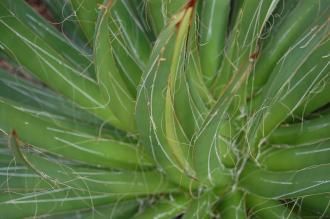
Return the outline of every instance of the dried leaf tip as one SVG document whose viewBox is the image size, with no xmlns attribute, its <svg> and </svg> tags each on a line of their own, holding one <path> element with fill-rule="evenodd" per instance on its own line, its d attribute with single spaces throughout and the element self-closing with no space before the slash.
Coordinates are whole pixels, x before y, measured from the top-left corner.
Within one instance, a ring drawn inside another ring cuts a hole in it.
<svg viewBox="0 0 330 219">
<path fill-rule="evenodd" d="M 197 1 L 198 0 L 189 0 L 186 4 L 185 9 L 187 9 L 195 6 L 195 5 Z"/>
<path fill-rule="evenodd" d="M 189 9 L 194 8 L 195 4 L 196 4 L 197 0 L 188 0 L 183 9 L 184 10 L 184 14 L 186 14 L 186 13 Z M 176 29 L 179 29 L 180 25 L 182 21 L 182 17 L 176 24 L 175 27 L 176 25 Z"/>
<path fill-rule="evenodd" d="M 98 7 L 99 10 L 107 10 L 108 9 L 112 6 L 113 0 L 110 0 L 108 1 L 104 4 L 99 4 Z"/>
<path fill-rule="evenodd" d="M 251 54 L 250 53 L 249 59 L 251 62 L 256 60 L 257 59 L 259 55 L 259 51 L 257 51 L 255 52 Z"/>
<path fill-rule="evenodd" d="M 11 133 L 12 137 L 15 137 L 13 138 L 18 139 L 18 135 L 15 129 L 13 129 Z"/>
</svg>

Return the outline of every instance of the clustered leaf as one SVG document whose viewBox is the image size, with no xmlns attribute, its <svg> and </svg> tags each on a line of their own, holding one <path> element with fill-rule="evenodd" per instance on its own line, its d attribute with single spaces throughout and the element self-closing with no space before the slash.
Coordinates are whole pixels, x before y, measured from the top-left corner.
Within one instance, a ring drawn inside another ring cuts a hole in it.
<svg viewBox="0 0 330 219">
<path fill-rule="evenodd" d="M 28 1 L 2 0 L 0 6 L 0 218 L 133 218 L 137 219 L 158 218 L 208 218 L 235 219 L 256 218 L 265 219 L 280 218 L 301 219 L 330 217 L 330 8 L 330 0 L 103 0 L 43 0 L 35 5 Z M 44 8 L 43 12 L 37 11 L 38 6 Z"/>
</svg>

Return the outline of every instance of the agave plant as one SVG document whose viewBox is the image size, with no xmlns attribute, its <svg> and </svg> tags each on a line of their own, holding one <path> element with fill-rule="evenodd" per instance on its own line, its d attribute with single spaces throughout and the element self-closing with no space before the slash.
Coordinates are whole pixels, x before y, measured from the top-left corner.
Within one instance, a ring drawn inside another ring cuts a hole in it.
<svg viewBox="0 0 330 219">
<path fill-rule="evenodd" d="M 330 24 L 330 0 L 324 0 L 56 0 L 43 0 L 48 19 L 23 0 L 1 0 L 0 5 L 0 49 L 1 53 L 0 90 L 0 129 L 2 133 L 0 151 L 0 218 L 176 218 L 266 219 L 279 218 L 330 218 Z"/>
</svg>

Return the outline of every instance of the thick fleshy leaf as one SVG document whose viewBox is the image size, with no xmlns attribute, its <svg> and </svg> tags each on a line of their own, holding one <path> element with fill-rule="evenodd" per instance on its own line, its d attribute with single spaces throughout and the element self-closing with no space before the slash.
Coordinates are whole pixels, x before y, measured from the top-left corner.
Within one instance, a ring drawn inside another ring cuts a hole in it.
<svg viewBox="0 0 330 219">
<path fill-rule="evenodd" d="M 61 33 L 48 21 L 47 21 L 34 11 L 26 2 L 22 1 L 14 1 L 6 0 L 1 3 L 10 10 L 16 18 L 33 30 L 36 34 L 57 52 L 76 69 L 85 74 L 91 76 L 89 77 L 95 78 L 95 72 L 93 63 L 89 56 L 90 54 L 76 46 L 62 33 Z"/>
<path fill-rule="evenodd" d="M 138 212 L 140 203 L 136 200 L 122 200 L 124 201 L 119 201 L 105 205 L 95 206 L 93 208 L 87 209 L 80 209 L 75 211 L 71 211 L 66 213 L 59 214 L 55 212 L 53 213 L 55 214 L 50 213 L 46 215 L 45 215 L 41 218 L 48 219 L 70 219 L 74 218 L 79 219 L 105 219 L 109 218 L 114 219 L 121 219 L 132 218 L 135 213 Z"/>
<path fill-rule="evenodd" d="M 114 6 L 110 8 L 108 19 L 109 18 L 108 26 L 111 45 L 113 49 L 113 53 L 121 75 L 129 91 L 134 98 L 136 98 L 137 88 L 140 81 L 143 70 L 145 70 L 146 64 L 151 52 L 151 44 L 148 38 L 147 31 L 145 30 L 145 26 L 137 14 L 134 7 L 133 3 L 138 1 L 125 0 L 114 2 Z"/>
<path fill-rule="evenodd" d="M 252 70 L 251 65 L 253 64 L 254 58 L 259 51 L 258 42 L 261 36 L 263 29 L 272 13 L 279 1 L 280 0 L 252 0 L 250 1 L 243 1 L 237 15 L 233 29 L 230 34 L 228 45 L 226 49 L 223 62 L 219 73 L 213 82 L 212 90 L 215 95 L 219 96 L 223 93 L 227 86 L 228 81 L 229 82 L 239 75 L 243 78 L 248 76 Z"/>
<path fill-rule="evenodd" d="M 138 147 L 120 141 L 104 139 L 89 135 L 82 132 L 69 130 L 57 125 L 47 118 L 39 118 L 14 106 L 12 106 L 0 100 L 0 129 L 10 135 L 14 129 L 19 135 L 22 141 L 37 147 L 70 159 L 82 161 L 90 164 L 116 168 L 135 168 L 144 162 L 139 157 Z"/>
<path fill-rule="evenodd" d="M 291 11 L 285 11 L 290 9 L 290 5 L 278 6 L 285 12 L 279 11 L 284 14 L 280 18 L 280 24 L 274 26 L 269 34 L 271 39 L 267 39 L 262 48 L 259 55 L 260 57 L 257 62 L 255 70 L 250 79 L 251 79 L 249 87 L 255 90 L 260 89 L 261 86 L 266 83 L 268 78 L 276 64 L 286 52 L 290 49 L 289 45 L 295 44 L 304 37 L 304 32 L 323 22 L 327 19 L 330 9 L 330 5 L 328 0 L 319 2 L 315 1 L 298 1 Z M 289 4 L 293 1 L 281 3 L 284 4 Z"/>
<path fill-rule="evenodd" d="M 293 171 L 284 171 L 276 172 L 268 171 L 259 167 L 257 167 L 251 164 L 247 164 L 240 177 L 239 185 L 245 190 L 254 194 L 267 198 L 275 199 L 299 197 L 309 195 L 328 192 L 330 191 L 330 164 L 319 165 L 299 170 Z"/>
<path fill-rule="evenodd" d="M 115 202 L 122 197 L 119 197 L 115 195 L 103 194 L 96 194 L 91 192 L 85 191 L 79 191 L 68 188 L 62 188 L 58 189 L 53 189 L 22 194 L 0 193 L 0 209 L 2 214 L 1 218 L 13 219 L 17 219 L 29 217 L 34 217 L 44 215 L 48 215 L 54 213 L 59 213 L 71 211 L 81 209 L 92 208 L 96 206 L 103 205 L 107 204 L 111 202 Z"/>
<path fill-rule="evenodd" d="M 75 15 L 75 11 L 73 11 L 71 4 L 66 0 L 59 0 L 55 1 L 51 0 L 46 0 L 44 1 L 47 6 L 47 7 L 50 12 L 52 17 L 56 23 L 55 25 L 63 32 L 74 42 L 80 47 L 88 51 L 89 51 L 88 45 L 86 43 L 86 38 L 77 20 Z"/>
<path fill-rule="evenodd" d="M 301 169 L 315 165 L 326 164 L 330 164 L 330 140 L 326 140 L 328 141 L 323 141 L 316 143 L 306 145 L 296 146 L 290 146 L 278 148 L 271 148 L 264 153 L 261 154 L 258 160 L 260 164 L 269 170 L 278 171 L 293 170 L 297 170 Z"/>
<path fill-rule="evenodd" d="M 42 157 L 42 154 L 37 154 L 23 151 L 25 148 L 15 131 L 13 133 L 10 139 L 10 146 L 15 159 L 19 160 L 40 176 L 41 179 L 49 183 L 54 188 L 60 188 L 65 187 L 74 188 L 81 191 L 93 192 L 101 194 L 111 194 L 124 195 L 132 197 L 153 194 L 176 192 L 177 188 L 172 184 L 166 181 L 164 176 L 154 171 L 146 171 L 142 172 L 126 171 L 128 172 L 100 170 L 84 167 L 72 166 L 52 160 L 51 157 Z M 18 178 L 17 180 L 22 180 Z"/>
<path fill-rule="evenodd" d="M 211 210 L 216 200 L 216 195 L 211 192 L 210 192 L 200 195 L 193 200 L 191 202 L 186 212 L 183 217 L 183 219 L 208 219 L 212 217 L 212 212 Z"/>
<path fill-rule="evenodd" d="M 88 113 L 63 97 L 51 90 L 38 83 L 32 82 L 10 73 L 4 71 L 0 68 L 0 96 L 8 101 L 13 101 L 18 106 L 25 109 L 25 110 L 40 116 L 50 117 L 54 120 L 68 120 L 73 125 L 80 123 L 80 127 L 82 126 L 81 122 L 86 125 L 89 124 L 101 125 L 102 121 L 93 115 Z M 79 128 L 76 126 L 77 130 Z"/>
<path fill-rule="evenodd" d="M 229 13 L 230 11 L 230 0 L 224 0 L 220 1 L 218 0 L 205 0 L 201 2 L 202 6 L 200 18 L 200 38 L 199 42 L 200 44 L 199 49 L 201 62 L 202 72 L 204 76 L 205 81 L 209 84 L 220 68 L 221 60 L 223 60 L 223 56 L 225 44 L 225 38 L 227 33 Z"/>
<path fill-rule="evenodd" d="M 150 206 L 148 206 L 148 208 L 132 217 L 134 219 L 151 219 L 158 218 L 160 219 L 173 218 L 181 214 L 186 210 L 187 206 L 190 202 L 190 198 L 184 195 L 173 195 L 171 197 L 159 200 L 157 203 Z"/>
<path fill-rule="evenodd" d="M 233 219 L 231 218 L 240 219 L 245 219 L 247 218 L 246 209 L 245 204 L 246 206 L 245 200 L 246 200 L 242 192 L 240 191 L 236 191 L 231 193 L 230 193 L 225 196 L 220 205 L 220 212 L 221 218 L 226 219 Z"/>
<path fill-rule="evenodd" d="M 162 32 L 157 40 L 146 71 L 145 70 L 138 94 L 136 112 L 136 119 L 139 132 L 144 143 L 147 147 L 149 152 L 162 167 L 166 172 L 170 171 L 169 176 L 179 183 L 189 188 L 190 184 L 184 173 L 186 172 L 191 175 L 192 173 L 187 162 L 188 157 L 184 155 L 184 151 L 189 151 L 188 145 L 179 143 L 177 128 L 175 125 L 173 106 L 174 84 L 176 76 L 183 73 L 178 70 L 182 69 L 182 65 L 185 41 L 189 25 L 189 21 L 192 15 L 194 6 L 191 6 L 183 10 L 172 19 L 166 28 Z"/>
<path fill-rule="evenodd" d="M 249 145 L 253 154 L 255 154 L 261 141 L 266 137 L 296 109 L 304 100 L 307 94 L 312 91 L 315 87 L 318 87 L 319 83 L 329 76 L 330 63 L 328 54 L 330 46 L 329 33 L 330 23 L 325 21 L 323 25 L 313 28 L 302 41 L 295 45 L 277 65 L 266 85 L 261 97 L 262 101 L 256 104 L 254 109 L 259 109 L 252 118 L 251 125 L 248 135 Z"/>
<path fill-rule="evenodd" d="M 102 8 L 98 18 L 95 39 L 94 50 L 94 54 L 98 84 L 101 92 L 105 99 L 107 99 L 109 105 L 111 110 L 116 117 L 119 121 L 124 130 L 131 132 L 135 132 L 134 116 L 135 106 L 134 99 L 130 94 L 126 85 L 121 76 L 116 64 L 113 53 L 113 49 L 111 45 L 111 40 L 109 31 L 108 26 L 108 21 L 109 11 L 112 6 L 113 8 L 112 1 L 108 1 L 104 7 Z"/>
<path fill-rule="evenodd" d="M 264 219 L 277 219 L 281 218 L 292 219 L 300 219 L 300 217 L 295 214 L 291 209 L 284 204 L 278 201 L 264 199 L 260 197 L 252 195 L 247 195 L 247 206 L 250 208 L 251 212 L 250 216 L 251 215 Z"/>
<path fill-rule="evenodd" d="M 98 17 L 98 11 L 99 7 L 103 7 L 101 5 L 103 2 L 103 0 L 70 0 L 70 2 L 74 11 L 78 21 L 90 45 L 94 44 L 93 43 L 93 37 L 95 33 L 97 17 Z"/>
<path fill-rule="evenodd" d="M 11 159 L 8 163 L 4 165 L 0 165 L 0 193 L 7 193 L 11 192 L 22 193 L 35 192 L 47 190 L 52 189 L 52 185 L 44 179 L 43 179 L 36 173 L 28 168 L 24 163 L 13 158 L 12 154 L 10 154 Z M 23 164 L 17 164 L 21 162 Z"/>
<path fill-rule="evenodd" d="M 273 144 L 292 144 L 296 145 L 299 144 L 303 144 L 317 142 L 324 140 L 330 139 L 330 114 L 326 115 L 322 115 L 318 118 L 303 121 L 302 123 L 297 123 L 279 127 L 269 137 L 268 141 Z"/>
<path fill-rule="evenodd" d="M 162 30 L 170 21 L 173 15 L 179 12 L 187 1 L 188 0 L 178 0 L 174 1 L 170 0 L 149 0 L 145 3 L 147 4 L 148 13 L 150 21 L 149 22 L 154 31 L 157 36 Z"/>
<path fill-rule="evenodd" d="M 330 215 L 330 210 L 329 206 L 330 202 L 330 193 L 326 193 L 324 194 L 314 195 L 301 198 L 301 207 L 307 211 L 313 212 L 317 214 L 319 218 L 320 217 L 329 217 Z"/>
<path fill-rule="evenodd" d="M 307 116 L 314 111 L 315 111 L 325 106 L 330 102 L 330 98 L 328 94 L 330 93 L 330 75 L 329 77 L 319 83 L 320 84 L 314 88 L 306 97 L 303 103 L 295 109 L 294 113 L 300 120 L 303 116 Z"/>
<path fill-rule="evenodd" d="M 52 88 L 56 90 L 72 100 L 73 102 L 77 103 L 82 107 L 89 110 L 106 121 L 109 121 L 119 126 L 118 121 L 107 107 L 107 100 L 102 97 L 99 91 L 97 84 L 92 80 L 70 66 L 63 58 L 44 41 L 40 38 L 29 28 L 25 24 L 21 22 L 2 4 L 0 4 L 0 12 L 3 16 L 0 21 L 0 28 L 1 32 L 0 39 L 1 50 L 5 52 L 36 76 Z"/>
</svg>

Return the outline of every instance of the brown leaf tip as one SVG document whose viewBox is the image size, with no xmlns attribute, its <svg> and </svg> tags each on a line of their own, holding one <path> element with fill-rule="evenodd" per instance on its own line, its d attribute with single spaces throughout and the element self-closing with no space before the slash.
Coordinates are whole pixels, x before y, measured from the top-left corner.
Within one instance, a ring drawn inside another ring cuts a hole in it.
<svg viewBox="0 0 330 219">
<path fill-rule="evenodd" d="M 255 52 L 251 54 L 250 53 L 249 59 L 250 61 L 254 61 L 258 58 L 259 54 L 259 51 L 257 51 Z"/>
<path fill-rule="evenodd" d="M 11 134 L 16 140 L 18 137 L 18 135 L 15 129 L 11 131 L 13 132 Z"/>
<path fill-rule="evenodd" d="M 178 30 L 181 24 L 181 20 L 179 21 L 175 24 L 176 29 Z"/>
<path fill-rule="evenodd" d="M 102 4 L 98 4 L 98 9 L 101 10 L 105 10 L 109 9 L 112 5 L 113 4 L 113 0 L 108 0 L 106 3 Z"/>
<path fill-rule="evenodd" d="M 195 5 L 197 1 L 198 0 L 188 0 L 183 9 L 183 11 L 184 9 L 186 13 L 189 8 L 193 8 Z M 177 22 L 175 26 L 176 26 L 176 29 L 179 29 L 180 25 L 181 25 L 182 19 L 181 20 Z"/>
<path fill-rule="evenodd" d="M 185 8 L 187 9 L 195 6 L 195 5 L 197 1 L 198 0 L 189 0 L 186 4 Z"/>
</svg>

